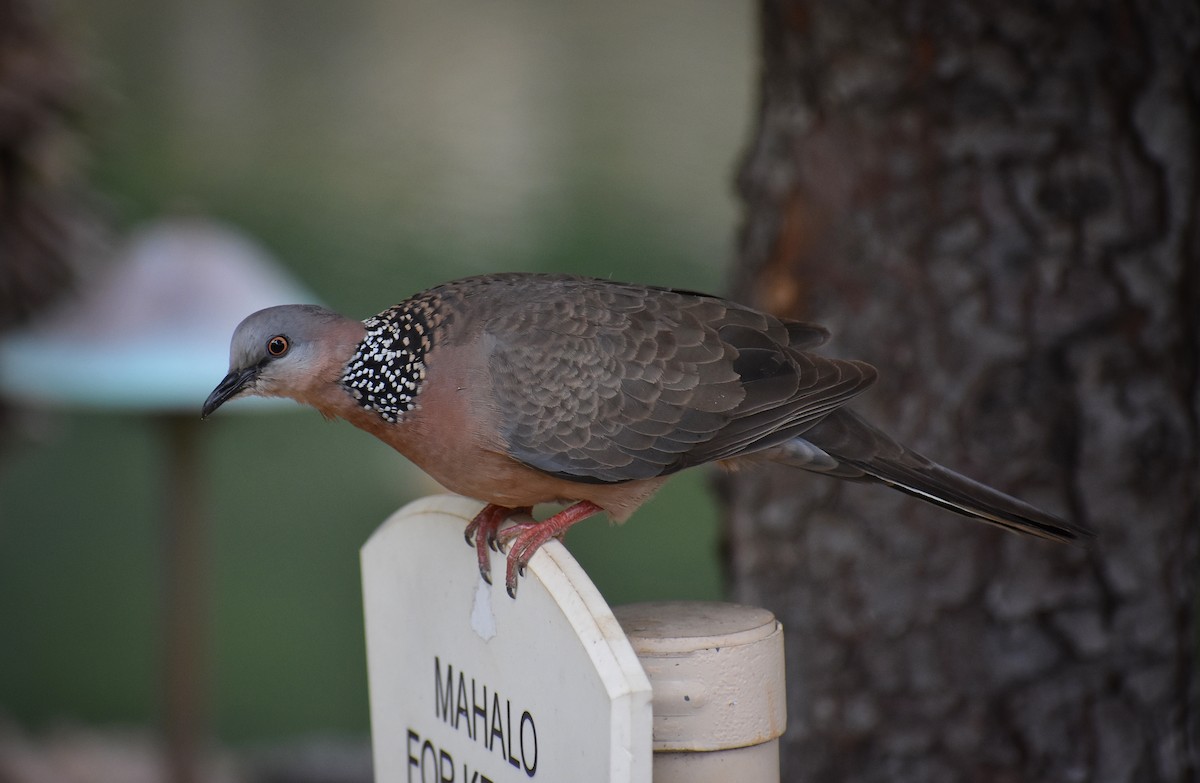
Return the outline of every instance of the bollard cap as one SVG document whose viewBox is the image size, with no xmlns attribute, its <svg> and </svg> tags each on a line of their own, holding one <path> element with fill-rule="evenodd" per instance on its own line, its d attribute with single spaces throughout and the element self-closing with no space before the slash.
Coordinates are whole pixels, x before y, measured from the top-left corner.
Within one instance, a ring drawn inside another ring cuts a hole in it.
<svg viewBox="0 0 1200 783">
<path fill-rule="evenodd" d="M 644 668 L 653 688 L 653 746 L 655 751 L 709 751 L 752 746 L 775 739 L 783 733 L 786 723 L 783 639 L 782 628 L 771 612 L 761 608 L 714 602 L 651 602 L 616 607 L 614 612 Z"/>
</svg>

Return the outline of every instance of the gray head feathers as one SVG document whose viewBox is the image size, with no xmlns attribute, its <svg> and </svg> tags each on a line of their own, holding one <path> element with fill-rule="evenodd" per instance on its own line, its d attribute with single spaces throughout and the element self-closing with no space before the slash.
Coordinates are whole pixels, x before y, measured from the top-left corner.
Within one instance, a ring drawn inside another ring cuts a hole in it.
<svg viewBox="0 0 1200 783">
<path fill-rule="evenodd" d="M 238 396 L 248 395 L 297 397 L 317 379 L 323 366 L 329 362 L 335 350 L 340 327 L 349 320 L 334 312 L 316 305 L 285 305 L 267 308 L 251 314 L 238 325 L 231 340 L 229 373 L 204 404 L 203 416 L 207 417 L 223 403 Z"/>
</svg>

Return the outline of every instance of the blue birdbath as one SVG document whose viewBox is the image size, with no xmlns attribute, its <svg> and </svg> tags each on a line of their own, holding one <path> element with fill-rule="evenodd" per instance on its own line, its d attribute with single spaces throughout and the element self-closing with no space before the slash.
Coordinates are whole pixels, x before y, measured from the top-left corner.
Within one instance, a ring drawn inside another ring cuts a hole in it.
<svg viewBox="0 0 1200 783">
<path fill-rule="evenodd" d="M 169 778 L 177 783 L 192 783 L 198 779 L 201 742 L 206 720 L 204 645 L 208 564 L 197 439 L 201 403 L 227 369 L 229 337 L 239 321 L 253 311 L 280 303 L 315 303 L 313 295 L 289 277 L 258 245 L 229 228 L 200 218 L 178 218 L 161 221 L 136 233 L 122 252 L 93 279 L 80 280 L 79 294 L 26 328 L 0 337 L 0 394 L 18 405 L 41 408 L 140 413 L 158 420 L 167 443 L 165 502 L 164 731 Z M 277 401 L 254 399 L 230 409 L 246 411 L 290 407 Z"/>
</svg>

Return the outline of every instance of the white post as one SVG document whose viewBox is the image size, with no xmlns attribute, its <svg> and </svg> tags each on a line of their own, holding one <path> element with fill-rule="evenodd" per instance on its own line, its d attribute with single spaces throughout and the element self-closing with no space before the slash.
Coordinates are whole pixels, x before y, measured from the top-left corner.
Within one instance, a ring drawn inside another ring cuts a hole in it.
<svg viewBox="0 0 1200 783">
<path fill-rule="evenodd" d="M 457 496 L 436 496 L 414 502 L 385 521 L 361 550 L 373 748 L 376 783 L 528 783 L 570 781 L 589 783 L 779 783 L 777 740 L 785 725 L 781 626 L 767 610 L 717 603 L 634 604 L 613 612 L 559 541 L 550 541 L 532 557 L 515 602 L 506 595 L 502 577 L 489 586 L 479 577 L 474 552 L 463 541 L 463 529 L 483 505 Z M 500 578 L 504 572 L 504 555 L 491 553 L 492 572 Z"/>
<path fill-rule="evenodd" d="M 531 560 L 516 601 L 505 594 L 503 555 L 491 553 L 494 585 L 480 579 L 474 551 L 463 540 L 463 530 L 483 505 L 464 498 L 444 495 L 425 498 L 405 507 L 380 526 L 361 550 L 374 765 L 376 783 L 651 783 L 651 689 L 635 654 L 608 606 L 566 549 L 557 541 L 548 542 Z"/>
<path fill-rule="evenodd" d="M 614 610 L 650 681 L 653 693 L 653 783 L 779 783 L 778 742 L 786 723 L 782 626 L 766 609 L 723 603 L 661 602 L 621 606 Z"/>
</svg>

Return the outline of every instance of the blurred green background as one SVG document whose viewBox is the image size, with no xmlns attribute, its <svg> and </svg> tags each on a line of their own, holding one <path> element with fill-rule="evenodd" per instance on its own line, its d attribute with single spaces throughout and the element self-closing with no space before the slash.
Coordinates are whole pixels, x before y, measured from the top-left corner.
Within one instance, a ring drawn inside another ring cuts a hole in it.
<svg viewBox="0 0 1200 783">
<path fill-rule="evenodd" d="M 84 123 L 86 165 L 105 220 L 121 233 L 172 213 L 198 213 L 235 225 L 260 242 L 333 308 L 363 318 L 428 285 L 466 274 L 502 270 L 563 271 L 701 289 L 722 290 L 738 215 L 731 182 L 752 113 L 754 24 L 752 4 L 713 0 L 612 0 L 603 4 L 546 0 L 360 0 L 338 4 L 313 0 L 107 0 L 57 4 L 65 39 L 83 64 L 91 97 Z M 220 416 L 202 427 L 212 582 L 209 627 L 214 732 L 226 743 L 254 743 L 313 733 L 365 734 L 368 720 L 357 549 L 397 506 L 435 489 L 390 449 L 352 428 L 298 409 L 293 413 Z M 142 725 L 155 722 L 159 705 L 163 439 L 154 421 L 134 415 L 26 414 L 0 460 L 0 710 L 33 728 L 63 720 Z M 682 475 L 621 529 L 596 521 L 576 527 L 566 541 L 610 602 L 721 596 L 715 512 L 703 471 Z"/>
</svg>

